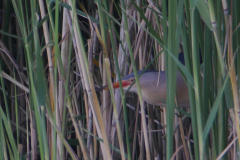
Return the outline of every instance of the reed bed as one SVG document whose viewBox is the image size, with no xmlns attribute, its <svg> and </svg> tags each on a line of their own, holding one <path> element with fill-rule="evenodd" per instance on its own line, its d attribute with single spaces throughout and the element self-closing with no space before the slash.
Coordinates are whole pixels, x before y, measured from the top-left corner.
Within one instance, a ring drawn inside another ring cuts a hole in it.
<svg viewBox="0 0 240 160">
<path fill-rule="evenodd" d="M 0 5 L 0 23 L 1 27 L 0 54 L 0 159 L 15 159 L 20 160 L 51 159 L 108 159 L 149 160 L 153 159 L 166 160 L 175 159 L 179 160 L 232 159 L 239 159 L 240 129 L 239 119 L 240 107 L 239 97 L 240 85 L 240 58 L 239 51 L 240 33 L 239 29 L 240 19 L 240 0 L 207 0 L 161 0 L 157 1 L 147 0 L 138 1 L 128 0 L 91 0 L 87 1 L 73 0 L 1 0 Z M 143 101 L 137 71 L 142 69 L 151 70 L 166 71 L 167 77 L 167 92 L 166 107 L 149 105 Z M 179 69 L 188 86 L 190 108 L 178 108 L 176 101 L 176 76 Z M 123 91 L 121 80 L 130 73 L 134 73 L 138 90 L 138 94 Z M 178 56 L 180 52 L 184 52 L 185 65 L 179 61 Z M 111 83 L 120 81 L 120 89 L 114 89 Z M 109 90 L 98 91 L 99 87 L 109 85 Z"/>
</svg>

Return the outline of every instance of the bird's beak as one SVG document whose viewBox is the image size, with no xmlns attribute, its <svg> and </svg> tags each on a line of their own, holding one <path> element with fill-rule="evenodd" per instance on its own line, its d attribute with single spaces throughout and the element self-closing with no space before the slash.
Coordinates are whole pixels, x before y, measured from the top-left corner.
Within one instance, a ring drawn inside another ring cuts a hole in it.
<svg viewBox="0 0 240 160">
<path fill-rule="evenodd" d="M 107 85 L 105 86 L 104 86 L 100 88 L 96 89 L 96 91 L 109 90 L 109 86 Z M 129 81 L 123 80 L 122 83 L 123 87 L 125 87 L 131 85 L 131 83 L 127 82 Z M 115 82 L 114 84 L 113 82 L 113 88 L 116 89 L 120 87 L 119 82 Z"/>
</svg>

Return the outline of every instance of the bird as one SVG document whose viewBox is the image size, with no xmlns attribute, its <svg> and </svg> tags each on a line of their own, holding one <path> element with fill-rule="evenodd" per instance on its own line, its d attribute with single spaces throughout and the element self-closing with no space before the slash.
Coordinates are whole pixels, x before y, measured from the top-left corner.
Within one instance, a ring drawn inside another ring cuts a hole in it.
<svg viewBox="0 0 240 160">
<path fill-rule="evenodd" d="M 159 71 L 161 72 L 149 70 L 142 70 L 137 72 L 137 73 L 139 77 L 139 82 L 141 90 L 143 100 L 148 103 L 152 105 L 167 107 L 166 106 L 167 89 L 166 72 L 164 71 Z M 176 89 L 176 96 L 178 107 L 188 107 L 190 106 L 189 99 L 188 87 L 184 79 L 179 71 L 177 72 Z M 137 88 L 135 81 L 134 73 L 129 74 L 129 75 L 122 79 L 123 90 L 138 93 Z M 120 86 L 119 87 L 119 82 L 117 82 L 113 83 L 113 89 L 118 89 Z M 100 90 L 109 90 L 108 85 L 101 87 Z"/>
</svg>

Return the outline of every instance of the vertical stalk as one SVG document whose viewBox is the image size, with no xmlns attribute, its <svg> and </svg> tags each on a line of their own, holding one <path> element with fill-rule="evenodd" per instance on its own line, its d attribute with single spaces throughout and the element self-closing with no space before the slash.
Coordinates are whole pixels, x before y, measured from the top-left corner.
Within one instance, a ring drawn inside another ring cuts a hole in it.
<svg viewBox="0 0 240 160">
<path fill-rule="evenodd" d="M 173 129 L 174 123 L 175 103 L 176 88 L 176 84 L 177 66 L 172 57 L 170 54 L 173 54 L 173 56 L 177 57 L 178 49 L 179 48 L 180 32 L 179 33 L 180 25 L 182 20 L 182 16 L 181 12 L 183 11 L 183 1 L 169 1 L 168 20 L 168 35 L 163 35 L 165 36 L 163 37 L 168 36 L 167 46 L 167 50 L 168 54 L 166 55 L 167 59 L 166 71 L 167 73 L 167 102 L 166 106 L 167 114 L 167 126 L 166 130 L 167 134 L 167 153 L 166 158 L 169 159 L 172 157 L 173 153 L 173 137 L 174 133 Z"/>
<path fill-rule="evenodd" d="M 139 80 L 136 67 L 134 58 L 132 49 L 129 35 L 128 30 L 128 26 L 126 12 L 125 14 L 126 9 L 124 0 L 121 0 L 121 6 L 123 10 L 123 18 L 125 29 L 125 34 L 127 42 L 129 48 L 129 52 L 133 68 L 135 78 L 136 86 L 137 84 L 138 96 L 140 101 L 141 111 L 141 116 L 143 125 L 143 129 L 145 145 L 147 157 L 147 160 L 150 160 L 150 155 L 149 142 L 147 132 L 147 128 L 146 121 L 145 117 L 146 117 L 145 111 L 145 107 L 143 102 L 141 90 L 139 82 Z"/>
<path fill-rule="evenodd" d="M 74 5 L 71 4 L 76 4 L 74 0 L 73 3 L 69 0 L 68 2 L 72 8 L 72 12 L 73 28 L 75 36 L 77 47 L 78 55 L 80 59 L 80 63 L 81 65 L 84 84 L 86 88 L 90 104 L 94 118 L 99 137 L 103 139 L 104 143 L 100 143 L 104 158 L 107 159 L 111 160 L 112 159 L 112 155 L 111 155 L 107 136 L 105 128 L 103 123 L 103 119 L 96 93 L 92 78 L 89 73 L 89 69 L 88 62 L 85 49 L 84 48 L 81 31 L 80 30 L 76 13 L 76 9 Z"/>
<path fill-rule="evenodd" d="M 193 138 L 195 143 L 194 144 L 194 149 L 195 159 L 198 160 L 199 160 L 199 149 L 198 140 L 197 123 L 196 113 L 195 100 L 195 94 L 193 88 L 190 83 L 187 83 L 188 87 L 189 96 L 191 115 L 192 123 L 191 127 L 192 125 Z M 190 62 L 190 55 L 191 49 L 189 49 L 191 45 L 191 35 L 189 32 L 189 37 L 186 30 L 185 22 L 184 24 L 183 22 L 182 32 L 181 36 L 182 36 L 183 49 L 184 53 L 185 65 L 189 72 L 192 73 L 192 65 Z M 189 21 L 187 22 L 189 25 L 187 26 L 190 26 L 190 16 L 189 10 L 186 10 L 186 17 L 189 17 Z M 188 1 L 185 0 L 185 7 L 188 8 L 189 8 Z"/>
<path fill-rule="evenodd" d="M 113 105 L 114 114 L 116 121 L 117 128 L 117 132 L 119 143 L 119 145 L 120 147 L 122 160 L 125 160 L 124 146 L 121 131 L 119 120 L 119 115 L 117 111 L 116 104 L 114 98 L 113 88 L 111 80 L 111 76 L 109 60 L 108 58 L 105 58 L 105 62 L 107 71 L 108 84 L 109 88 Z"/>
<path fill-rule="evenodd" d="M 196 110 L 198 134 L 199 149 L 199 153 L 200 159 L 203 159 L 204 152 L 204 148 L 203 135 L 202 136 L 203 131 L 202 116 L 202 111 L 201 106 L 202 108 L 201 100 L 202 102 L 201 93 L 200 69 L 199 66 L 200 66 L 199 61 L 199 50 L 197 34 L 197 25 L 196 27 L 197 22 L 199 19 L 199 14 L 195 7 L 192 9 L 191 10 L 192 14 L 190 15 L 191 19 L 191 30 L 192 44 L 192 48 L 193 66 L 193 70 L 195 93 Z"/>
<path fill-rule="evenodd" d="M 128 120 L 126 104 L 126 100 L 125 95 L 123 89 L 121 78 L 119 67 L 118 61 L 117 58 L 116 50 L 114 41 L 112 29 L 114 26 L 112 20 L 111 22 L 108 15 L 107 17 L 107 21 L 109 29 L 109 34 L 111 41 L 113 54 L 118 77 L 120 89 L 122 101 L 123 106 L 124 120 L 125 126 L 126 142 L 127 146 L 128 160 L 131 160 L 131 155 L 130 142 L 128 128 Z M 105 9 L 106 9 L 108 13 L 107 0 L 104 0 Z M 109 86 L 111 86 L 110 84 Z"/>
</svg>

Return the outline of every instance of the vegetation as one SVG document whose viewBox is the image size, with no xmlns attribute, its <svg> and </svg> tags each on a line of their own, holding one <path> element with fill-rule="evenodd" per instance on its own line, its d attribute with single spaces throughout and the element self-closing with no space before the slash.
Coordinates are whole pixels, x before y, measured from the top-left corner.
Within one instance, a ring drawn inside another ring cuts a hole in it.
<svg viewBox="0 0 240 160">
<path fill-rule="evenodd" d="M 179 159 L 194 159 L 198 160 L 209 159 L 239 159 L 240 129 L 239 119 L 240 107 L 239 97 L 240 85 L 240 57 L 239 53 L 240 37 L 239 25 L 240 19 L 240 0 L 161 0 L 157 1 L 145 0 L 140 1 L 128 0 L 90 0 L 86 1 L 76 0 L 1 0 L 0 21 L 1 25 L 0 54 L 0 159 L 129 159 Z M 140 88 L 136 72 L 143 69 L 156 70 L 166 70 L 167 76 L 167 108 L 146 104 L 142 99 L 141 91 L 137 97 L 134 93 L 123 92 L 122 83 L 117 91 L 113 89 L 112 82 L 119 81 L 128 74 L 134 72 L 138 89 Z M 188 87 L 190 102 L 190 108 L 178 108 L 175 101 L 176 77 L 177 69 L 184 76 Z M 109 84 L 109 91 L 100 92 L 95 89 Z M 178 53 L 184 52 L 185 66 L 178 59 Z"/>
</svg>

